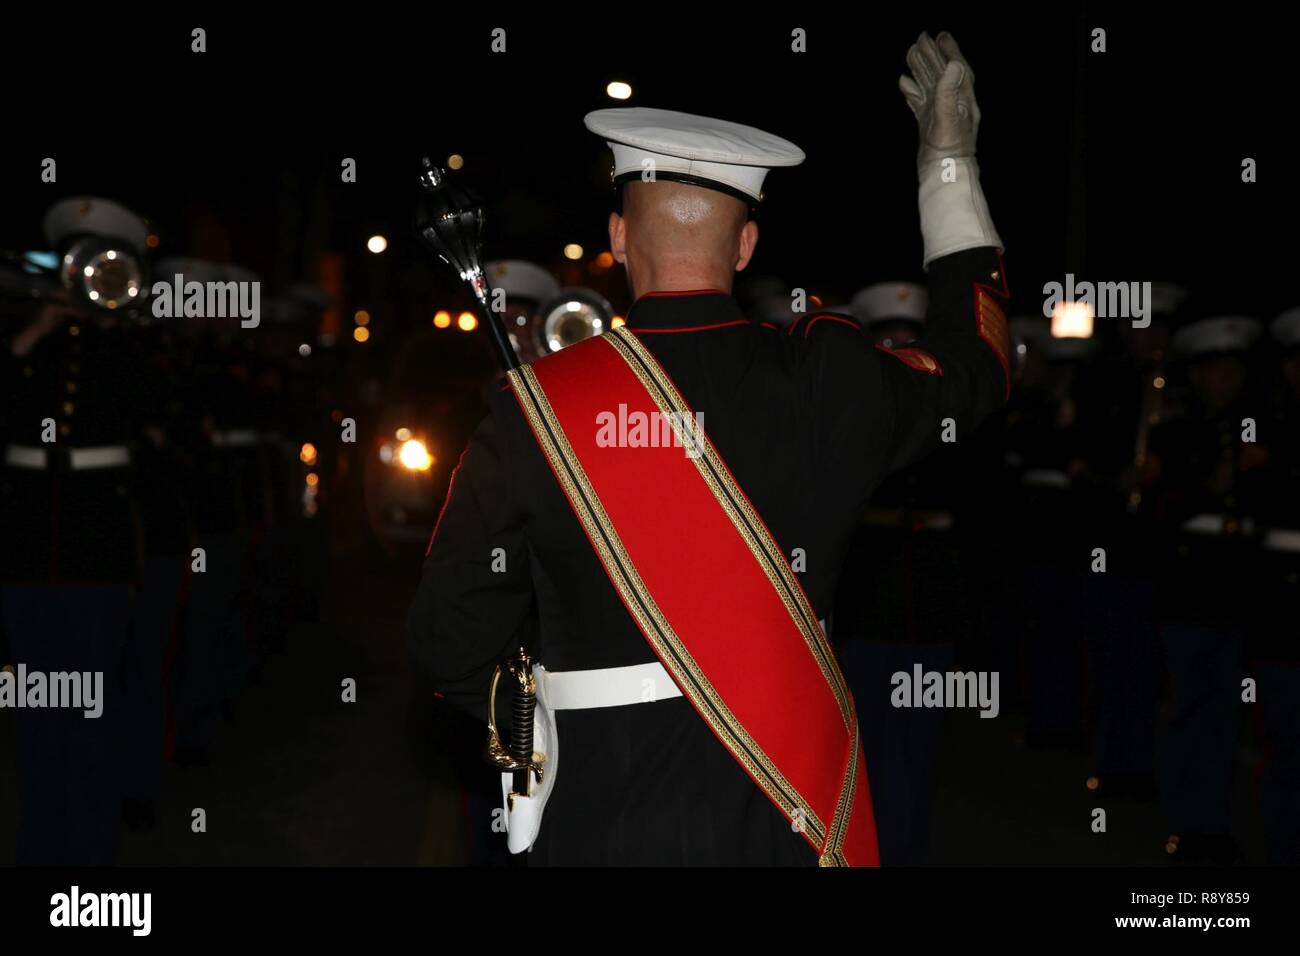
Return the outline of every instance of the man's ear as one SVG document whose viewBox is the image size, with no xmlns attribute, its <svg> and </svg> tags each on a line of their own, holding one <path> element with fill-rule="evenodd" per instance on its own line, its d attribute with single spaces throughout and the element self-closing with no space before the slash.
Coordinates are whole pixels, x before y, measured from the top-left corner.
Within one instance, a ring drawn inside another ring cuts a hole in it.
<svg viewBox="0 0 1300 956">
<path fill-rule="evenodd" d="M 746 222 L 741 232 L 737 259 L 735 266 L 736 272 L 744 269 L 752 257 L 758 241 L 758 226 L 752 219 Z"/>
<path fill-rule="evenodd" d="M 608 228 L 610 244 L 610 250 L 616 262 L 621 264 L 626 263 L 626 224 L 624 218 L 616 212 L 611 212 L 609 217 Z"/>
</svg>

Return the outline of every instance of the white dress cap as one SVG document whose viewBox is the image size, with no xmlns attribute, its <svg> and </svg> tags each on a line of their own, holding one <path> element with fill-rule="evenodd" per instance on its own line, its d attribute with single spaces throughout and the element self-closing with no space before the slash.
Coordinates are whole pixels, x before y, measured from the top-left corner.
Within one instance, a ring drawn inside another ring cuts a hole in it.
<svg viewBox="0 0 1300 956">
<path fill-rule="evenodd" d="M 1252 318 L 1241 316 L 1224 316 L 1198 320 L 1186 325 L 1173 336 L 1172 344 L 1175 351 L 1185 356 L 1193 357 L 1219 352 L 1246 351 L 1262 334 L 1263 328 L 1260 322 Z"/>
<path fill-rule="evenodd" d="M 861 321 L 870 324 L 887 321 L 905 320 L 924 324 L 928 307 L 928 294 L 926 288 L 917 284 L 902 282 L 884 282 L 867 286 L 856 293 L 851 302 L 853 312 Z"/>
<path fill-rule="evenodd" d="M 1300 345 L 1300 306 L 1284 312 L 1275 318 L 1270 325 L 1270 332 L 1275 341 L 1286 348 Z"/>
<path fill-rule="evenodd" d="M 546 270 L 531 262 L 523 260 L 498 260 L 487 263 L 484 268 L 488 283 L 494 289 L 502 289 L 508 297 L 528 299 L 540 304 L 558 295 L 560 287 L 556 279 Z"/>
<path fill-rule="evenodd" d="M 65 239 L 83 235 L 95 235 L 125 241 L 138 251 L 145 251 L 149 232 L 146 220 L 125 207 L 111 200 L 88 197 L 70 197 L 57 202 L 47 211 L 43 220 L 43 231 L 50 246 L 58 246 Z"/>
<path fill-rule="evenodd" d="M 173 282 L 176 275 L 182 275 L 182 282 L 197 282 L 204 283 L 225 281 L 226 277 L 222 266 L 207 260 L 188 257 L 168 257 L 157 262 L 153 269 L 153 278 L 157 281 Z"/>
<path fill-rule="evenodd" d="M 1150 306 L 1153 313 L 1157 315 L 1175 315 L 1178 311 L 1190 298 L 1190 292 L 1184 287 L 1173 283 L 1163 282 L 1153 282 L 1151 288 Z"/>
<path fill-rule="evenodd" d="M 686 182 L 721 190 L 751 203 L 761 202 L 763 181 L 770 168 L 796 166 L 804 160 L 805 153 L 789 141 L 750 126 L 680 112 L 639 107 L 601 109 L 588 114 L 584 121 L 588 129 L 606 139 L 614 154 L 614 182 L 641 176 L 646 168 L 653 169 L 656 178 Z"/>
<path fill-rule="evenodd" d="M 258 275 L 245 267 L 231 263 L 220 264 L 207 260 L 189 257 L 168 257 L 157 262 L 152 271 L 154 280 L 172 282 L 177 274 L 181 274 L 183 282 L 198 282 L 202 283 L 249 282 L 260 281 Z"/>
</svg>

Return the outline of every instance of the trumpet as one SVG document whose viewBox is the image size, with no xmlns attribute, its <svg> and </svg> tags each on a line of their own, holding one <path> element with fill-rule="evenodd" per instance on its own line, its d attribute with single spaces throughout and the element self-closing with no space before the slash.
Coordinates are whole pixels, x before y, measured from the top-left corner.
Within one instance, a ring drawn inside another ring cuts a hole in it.
<svg viewBox="0 0 1300 956">
<path fill-rule="evenodd" d="M 590 289 L 574 287 L 563 289 L 552 299 L 541 307 L 536 314 L 535 338 L 542 353 L 554 352 L 608 330 L 615 313 L 609 302 L 601 295 Z"/>
<path fill-rule="evenodd" d="M 50 252 L 0 253 L 0 292 L 16 298 L 42 301 L 53 300 L 69 300 L 106 312 L 127 311 L 143 302 L 149 295 L 148 263 L 125 243 L 103 236 L 86 235 L 74 240 L 61 255 Z"/>
</svg>

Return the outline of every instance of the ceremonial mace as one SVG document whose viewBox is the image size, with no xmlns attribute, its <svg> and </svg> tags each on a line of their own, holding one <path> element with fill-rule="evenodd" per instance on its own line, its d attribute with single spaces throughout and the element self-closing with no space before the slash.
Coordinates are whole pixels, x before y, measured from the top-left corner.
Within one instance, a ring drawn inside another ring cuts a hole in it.
<svg viewBox="0 0 1300 956">
<path fill-rule="evenodd" d="M 426 156 L 422 158 L 421 195 L 417 208 L 415 226 L 420 237 L 439 259 L 456 270 L 473 294 L 482 320 L 489 333 L 503 369 L 507 373 L 519 367 L 520 363 L 499 316 L 490 307 L 491 290 L 483 268 L 481 250 L 485 218 L 482 201 L 468 188 L 450 179 L 446 170 L 439 168 Z"/>
<path fill-rule="evenodd" d="M 422 158 L 421 191 L 415 218 L 416 233 L 438 259 L 455 269 L 474 295 L 481 320 L 489 333 L 502 368 L 507 374 L 521 365 L 502 322 L 490 305 L 491 290 L 484 272 L 481 251 L 485 217 L 482 201 L 467 187 L 451 179 L 446 171 L 438 167 L 427 156 Z M 495 667 L 488 702 L 488 739 L 485 758 L 497 767 L 513 773 L 512 795 L 530 795 L 530 773 L 541 781 L 543 756 L 533 751 L 533 733 L 537 691 L 532 659 L 523 646 Z M 496 723 L 495 701 L 498 684 L 504 670 L 511 678 L 511 728 L 508 747 L 502 744 Z"/>
</svg>

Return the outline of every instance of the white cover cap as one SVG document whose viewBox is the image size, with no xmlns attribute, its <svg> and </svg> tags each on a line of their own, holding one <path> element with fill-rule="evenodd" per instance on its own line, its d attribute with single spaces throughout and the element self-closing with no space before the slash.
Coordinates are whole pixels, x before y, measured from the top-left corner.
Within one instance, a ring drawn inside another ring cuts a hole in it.
<svg viewBox="0 0 1300 956">
<path fill-rule="evenodd" d="M 879 322 L 903 320 L 924 324 L 928 307 L 928 292 L 924 286 L 905 282 L 884 282 L 873 284 L 857 291 L 850 304 L 852 314 L 868 325 Z"/>
<path fill-rule="evenodd" d="M 1198 320 L 1183 327 L 1174 334 L 1172 344 L 1175 351 L 1185 356 L 1192 357 L 1218 352 L 1242 351 L 1248 349 L 1262 334 L 1263 326 L 1258 320 L 1243 316 L 1224 316 Z"/>
<path fill-rule="evenodd" d="M 130 244 L 138 251 L 145 251 L 149 230 L 146 220 L 120 204 L 108 199 L 88 197 L 69 197 L 55 203 L 46 213 L 43 220 L 43 230 L 47 240 L 53 246 L 58 246 L 63 239 L 83 235 L 93 235 L 122 240 Z"/>
<path fill-rule="evenodd" d="M 501 289 L 511 298 L 522 298 L 541 303 L 553 298 L 560 290 L 558 282 L 548 271 L 533 263 L 525 260 L 495 260 L 487 263 L 484 268 L 489 285 L 494 289 Z"/>
<path fill-rule="evenodd" d="M 1300 306 L 1284 312 L 1275 318 L 1270 324 L 1270 332 L 1275 341 L 1285 347 L 1292 347 L 1300 345 Z"/>
<path fill-rule="evenodd" d="M 603 109 L 587 114 L 584 121 L 590 131 L 605 138 L 614 153 L 614 177 L 617 182 L 622 177 L 641 176 L 649 159 L 656 177 L 686 181 L 761 201 L 763 182 L 770 168 L 795 166 L 804 161 L 805 153 L 787 140 L 746 125 L 680 112 L 640 107 Z"/>
</svg>

